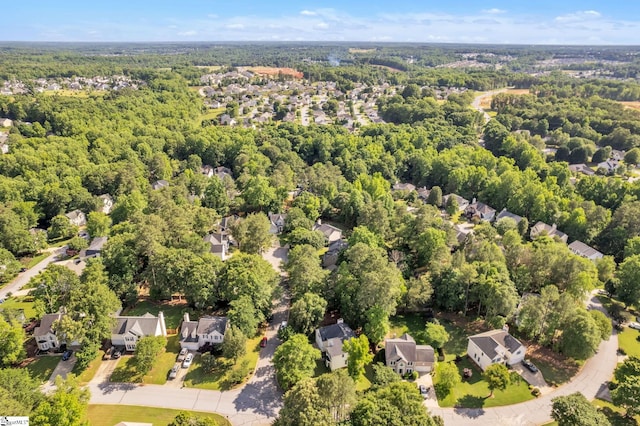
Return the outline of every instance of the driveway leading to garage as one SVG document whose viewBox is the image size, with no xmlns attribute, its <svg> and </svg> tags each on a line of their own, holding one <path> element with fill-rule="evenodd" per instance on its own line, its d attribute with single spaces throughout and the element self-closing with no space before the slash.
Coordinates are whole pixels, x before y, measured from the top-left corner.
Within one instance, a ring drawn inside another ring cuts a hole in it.
<svg viewBox="0 0 640 426">
<path fill-rule="evenodd" d="M 61 376 L 64 380 L 72 370 L 77 360 L 74 352 L 71 357 L 71 358 L 64 362 L 61 357 L 56 367 L 53 371 L 48 381 L 43 384 L 42 387 L 43 392 L 47 393 L 51 391 L 55 388 L 55 381 L 57 376 Z"/>
</svg>

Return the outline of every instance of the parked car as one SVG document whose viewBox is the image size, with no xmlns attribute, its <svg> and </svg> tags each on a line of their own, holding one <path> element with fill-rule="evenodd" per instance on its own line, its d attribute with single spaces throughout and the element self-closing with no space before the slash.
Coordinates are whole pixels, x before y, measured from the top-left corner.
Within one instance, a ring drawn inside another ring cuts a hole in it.
<svg viewBox="0 0 640 426">
<path fill-rule="evenodd" d="M 281 330 L 287 327 L 288 324 L 287 321 L 282 321 L 280 325 L 280 330 Z"/>
<path fill-rule="evenodd" d="M 5 300 L 2 298 L 0 298 L 0 303 L 3 303 Z"/>
<path fill-rule="evenodd" d="M 62 357 L 62 361 L 66 361 L 70 359 L 72 355 L 73 351 L 71 350 L 67 350 L 63 353 Z"/>
<path fill-rule="evenodd" d="M 538 372 L 538 368 L 532 363 L 528 360 L 527 361 L 526 359 L 522 361 L 523 366 L 533 373 L 537 373 Z"/>
<path fill-rule="evenodd" d="M 187 355 L 188 351 L 186 348 L 182 348 L 179 353 L 177 359 L 177 361 L 183 361 Z"/>
<path fill-rule="evenodd" d="M 267 342 L 268 340 L 266 336 L 264 337 L 263 337 L 260 343 L 260 347 L 263 348 L 267 346 Z"/>
<path fill-rule="evenodd" d="M 168 378 L 171 379 L 175 379 L 180 368 L 180 363 L 175 363 L 171 370 L 170 370 Z"/>
<path fill-rule="evenodd" d="M 120 358 L 122 354 L 120 350 L 118 349 L 114 349 L 111 356 L 112 359 L 116 359 Z"/>
<path fill-rule="evenodd" d="M 28 270 L 26 269 L 28 268 L 24 267 L 20 269 L 20 272 L 25 272 Z"/>
<path fill-rule="evenodd" d="M 636 330 L 640 330 L 640 323 L 638 322 L 633 322 L 629 323 L 629 328 L 636 329 Z"/>
<path fill-rule="evenodd" d="M 189 368 L 192 363 L 193 359 L 193 354 L 189 353 L 184 360 L 182 364 L 182 368 Z"/>
<path fill-rule="evenodd" d="M 429 389 L 424 385 L 419 385 L 419 389 L 422 396 L 426 399 L 428 395 Z"/>
</svg>

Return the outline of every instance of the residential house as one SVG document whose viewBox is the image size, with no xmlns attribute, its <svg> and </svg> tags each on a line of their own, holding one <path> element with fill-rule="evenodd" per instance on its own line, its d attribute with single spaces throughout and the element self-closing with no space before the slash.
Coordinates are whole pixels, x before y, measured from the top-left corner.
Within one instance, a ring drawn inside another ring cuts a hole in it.
<svg viewBox="0 0 640 426">
<path fill-rule="evenodd" d="M 156 190 L 169 186 L 169 182 L 165 180 L 158 180 L 154 182 L 151 184 L 153 190 Z"/>
<path fill-rule="evenodd" d="M 352 329 L 339 318 L 338 323 L 316 329 L 315 336 L 316 344 L 321 351 L 327 367 L 332 371 L 337 369 L 346 367 L 347 364 L 348 354 L 343 351 L 343 344 L 345 341 L 356 337 Z"/>
<path fill-rule="evenodd" d="M 53 328 L 55 322 L 60 320 L 63 314 L 59 313 L 47 314 L 42 317 L 40 321 L 40 325 L 34 329 L 34 338 L 38 347 L 42 351 L 46 351 L 50 349 L 54 349 L 60 347 L 61 342 L 59 340 L 56 332 Z"/>
<path fill-rule="evenodd" d="M 415 191 L 416 189 L 415 185 L 414 185 L 410 183 L 397 183 L 393 185 L 392 190 L 395 191 L 409 191 L 407 192 Z"/>
<path fill-rule="evenodd" d="M 101 211 L 106 214 L 109 214 L 113 208 L 114 202 L 113 198 L 108 194 L 104 194 L 97 197 L 102 201 L 103 205 Z"/>
<path fill-rule="evenodd" d="M 590 176 L 595 174 L 595 171 L 590 168 L 586 165 L 582 163 L 578 163 L 580 164 L 573 164 L 569 165 L 569 170 L 575 173 L 581 173 Z"/>
<path fill-rule="evenodd" d="M 430 193 L 430 190 L 425 187 L 422 187 L 417 189 L 418 196 L 419 197 L 417 198 L 426 203 Z"/>
<path fill-rule="evenodd" d="M 80 254 L 80 258 L 89 258 L 101 256 L 100 255 L 104 245 L 107 241 L 108 237 L 104 236 L 102 237 L 97 237 L 92 240 L 90 244 L 86 249 L 82 250 Z"/>
<path fill-rule="evenodd" d="M 496 210 L 489 206 L 483 203 L 478 201 L 474 198 L 464 211 L 467 218 L 471 219 L 476 217 L 481 220 L 490 222 L 495 218 Z"/>
<path fill-rule="evenodd" d="M 616 171 L 621 165 L 619 161 L 610 159 L 606 161 L 602 162 L 597 165 L 598 170 L 605 174 L 614 174 Z"/>
<path fill-rule="evenodd" d="M 229 242 L 228 235 L 225 233 L 212 233 L 204 236 L 204 242 L 210 244 L 210 253 L 211 253 L 219 257 L 224 261 L 228 258 Z"/>
<path fill-rule="evenodd" d="M 66 214 L 65 215 L 69 220 L 69 221 L 72 225 L 79 226 L 85 226 L 86 224 L 86 218 L 85 214 L 81 211 L 77 209 L 73 211 Z"/>
<path fill-rule="evenodd" d="M 218 226 L 219 230 L 223 232 L 224 233 L 230 231 L 230 229 L 233 224 L 239 218 L 236 214 L 231 216 L 227 216 L 222 218 Z"/>
<path fill-rule="evenodd" d="M 385 340 L 385 360 L 387 367 L 393 369 L 396 373 L 401 375 L 414 373 L 414 371 L 420 373 L 430 373 L 435 363 L 435 350 L 429 345 L 417 345 L 415 341 L 409 334 L 405 333 L 399 338 L 389 339 Z"/>
<path fill-rule="evenodd" d="M 279 234 L 283 232 L 287 215 L 285 214 L 277 214 L 269 212 L 268 216 L 270 221 L 270 226 L 269 233 L 274 234 Z"/>
<path fill-rule="evenodd" d="M 348 243 L 345 239 L 341 239 L 331 243 L 328 247 L 328 251 L 324 254 L 322 262 L 322 266 L 327 269 L 331 270 L 335 269 L 338 261 L 339 254 L 348 247 Z"/>
<path fill-rule="evenodd" d="M 508 333 L 508 325 L 502 329 L 498 329 L 470 336 L 468 342 L 467 354 L 483 371 L 489 366 L 493 364 L 499 364 L 514 365 L 521 362 L 524 358 L 526 353 L 526 347 L 518 340 Z"/>
<path fill-rule="evenodd" d="M 208 165 L 205 165 L 201 167 L 201 172 L 205 177 L 210 178 L 214 175 L 214 170 L 212 166 Z"/>
<path fill-rule="evenodd" d="M 321 232 L 324 236 L 327 244 L 331 244 L 331 243 L 341 239 L 342 237 L 342 231 L 338 228 L 328 224 L 323 224 L 319 218 L 313 228 L 313 229 Z"/>
<path fill-rule="evenodd" d="M 9 145 L 5 143 L 0 142 L 0 153 L 3 154 L 8 154 L 10 149 L 9 150 Z"/>
<path fill-rule="evenodd" d="M 615 161 L 623 161 L 626 151 L 622 150 L 617 150 L 613 149 L 610 154 L 610 158 Z"/>
<path fill-rule="evenodd" d="M 218 166 L 220 167 L 216 167 L 213 171 L 213 174 L 216 176 L 221 180 L 223 180 L 228 175 L 231 179 L 232 177 L 232 173 L 231 169 L 228 168 L 223 166 Z"/>
<path fill-rule="evenodd" d="M 0 118 L 0 127 L 10 127 L 13 125 L 13 121 L 11 119 L 7 118 Z"/>
<path fill-rule="evenodd" d="M 149 313 L 139 316 L 116 316 L 116 325 L 112 330 L 111 340 L 113 346 L 123 346 L 128 351 L 134 351 L 138 340 L 143 337 L 152 336 L 166 336 L 167 334 L 164 316 L 161 310 L 156 317 Z"/>
<path fill-rule="evenodd" d="M 188 313 L 185 313 L 183 321 L 181 326 L 179 339 L 181 348 L 185 348 L 189 350 L 198 350 L 207 343 L 216 344 L 221 344 L 224 340 L 225 333 L 229 326 L 227 317 L 220 317 L 206 316 L 202 317 L 197 321 L 191 321 Z"/>
<path fill-rule="evenodd" d="M 594 261 L 603 258 L 603 254 L 595 249 L 591 247 L 580 241 L 577 240 L 569 244 L 568 248 L 574 253 L 580 256 Z"/>
<path fill-rule="evenodd" d="M 454 225 L 454 231 L 456 232 L 456 236 L 457 242 L 461 244 L 466 241 L 466 240 L 468 236 L 473 234 L 473 224 L 465 223 L 461 224 L 458 224 Z"/>
<path fill-rule="evenodd" d="M 237 121 L 228 114 L 222 114 L 219 119 L 220 125 L 222 125 L 233 126 L 237 124 Z"/>
<path fill-rule="evenodd" d="M 506 210 L 506 208 L 502 208 L 504 209 L 496 216 L 496 221 L 497 221 L 503 218 L 509 218 L 513 219 L 518 225 L 523 218 L 520 216 L 512 213 Z"/>
<path fill-rule="evenodd" d="M 530 233 L 530 237 L 532 240 L 541 235 L 546 235 L 552 238 L 557 238 L 566 243 L 568 239 L 567 235 L 557 229 L 556 224 L 550 225 L 544 223 L 539 221 L 531 228 Z"/>
<path fill-rule="evenodd" d="M 456 194 L 448 194 L 443 196 L 443 207 L 446 207 L 450 197 L 454 197 L 454 198 L 457 202 L 459 211 L 464 212 L 467 208 L 469 205 L 469 201 L 460 196 Z"/>
</svg>

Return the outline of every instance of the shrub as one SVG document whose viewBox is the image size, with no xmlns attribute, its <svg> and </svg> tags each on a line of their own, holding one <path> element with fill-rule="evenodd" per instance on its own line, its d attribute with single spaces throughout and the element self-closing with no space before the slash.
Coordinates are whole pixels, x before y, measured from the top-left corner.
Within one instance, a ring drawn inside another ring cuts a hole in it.
<svg viewBox="0 0 640 426">
<path fill-rule="evenodd" d="M 531 392 L 533 396 L 537 397 L 540 396 L 541 392 L 539 388 L 535 387 L 537 388 L 533 388 Z"/>
</svg>

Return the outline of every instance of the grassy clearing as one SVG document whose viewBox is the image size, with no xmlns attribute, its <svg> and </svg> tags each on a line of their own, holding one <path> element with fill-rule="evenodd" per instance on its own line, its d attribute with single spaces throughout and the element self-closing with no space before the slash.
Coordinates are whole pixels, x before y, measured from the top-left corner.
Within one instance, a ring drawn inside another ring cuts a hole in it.
<svg viewBox="0 0 640 426">
<path fill-rule="evenodd" d="M 640 343 L 637 339 L 640 335 L 640 331 L 625 327 L 623 331 L 618 334 L 619 348 L 623 350 L 627 355 L 632 356 L 640 357 Z"/>
<path fill-rule="evenodd" d="M 90 91 L 86 90 L 82 90 L 60 89 L 62 90 L 52 91 L 48 90 L 43 92 L 44 95 L 51 96 L 73 97 L 76 98 L 87 98 L 91 95 L 97 95 L 101 96 L 108 92 L 104 90 L 92 90 Z"/>
<path fill-rule="evenodd" d="M 184 313 L 187 312 L 192 313 L 192 311 L 184 304 L 153 303 L 148 301 L 142 301 L 137 303 L 134 307 L 126 308 L 121 315 L 134 316 L 141 316 L 148 312 L 156 316 L 161 310 L 164 314 L 166 326 L 169 329 L 176 329 L 179 325 L 183 318 Z"/>
<path fill-rule="evenodd" d="M 551 386 L 557 386 L 567 382 L 577 373 L 582 364 L 557 353 L 546 347 L 542 347 L 534 343 L 525 343 L 529 349 L 529 355 L 527 356 L 541 371 L 546 382 Z"/>
<path fill-rule="evenodd" d="M 2 308 L 5 309 L 23 310 L 26 318 L 27 319 L 35 318 L 36 314 L 35 308 L 35 304 L 32 297 L 28 296 L 21 296 L 19 297 L 11 297 L 6 299 L 2 304 Z"/>
<path fill-rule="evenodd" d="M 394 336 L 399 337 L 405 333 L 407 333 L 413 337 L 419 345 L 423 342 L 426 320 L 427 319 L 418 313 L 409 313 L 407 314 L 402 314 L 394 316 L 390 318 L 390 331 L 387 336 L 391 337 Z"/>
<path fill-rule="evenodd" d="M 203 114 L 198 117 L 198 122 L 200 123 L 203 121 L 208 120 L 212 120 L 216 119 L 226 111 L 226 108 L 222 107 L 220 108 L 210 109 L 207 113 Z"/>
<path fill-rule="evenodd" d="M 457 366 L 462 377 L 464 367 L 473 369 L 473 376 L 469 379 L 463 381 L 457 386 L 444 398 L 438 400 L 439 406 L 444 407 L 485 408 L 499 406 L 510 405 L 530 400 L 535 398 L 531 393 L 526 382 L 516 372 L 512 373 L 512 383 L 503 391 L 496 390 L 493 398 L 487 398 L 490 393 L 487 382 L 482 379 L 482 374 L 479 368 L 474 365 L 471 361 L 466 358 L 459 362 Z"/>
<path fill-rule="evenodd" d="M 632 109 L 640 111 L 640 102 L 636 101 L 620 101 L 619 103 L 623 105 L 625 108 Z"/>
<path fill-rule="evenodd" d="M 172 422 L 175 417 L 181 412 L 187 410 L 178 410 L 138 406 L 115 405 L 89 405 L 88 410 L 88 416 L 89 424 L 96 426 L 111 426 L 123 422 L 151 423 L 155 426 L 165 426 Z M 188 412 L 201 417 L 208 417 L 216 421 L 219 426 L 231 426 L 230 422 L 222 416 L 214 413 L 196 412 Z"/>
<path fill-rule="evenodd" d="M 365 374 L 361 377 L 359 379 L 356 383 L 356 391 L 364 391 L 370 388 L 372 384 L 374 375 L 373 369 L 371 364 L 365 365 Z"/>
<path fill-rule="evenodd" d="M 604 414 L 610 422 L 612 426 L 635 426 L 640 424 L 640 415 L 636 416 L 633 418 L 627 418 L 624 416 L 625 410 L 612 404 L 610 402 L 598 399 L 596 399 L 591 402 L 591 404 L 599 408 Z"/>
<path fill-rule="evenodd" d="M 248 362 L 250 373 L 248 377 L 250 377 L 256 367 L 259 355 L 260 348 L 259 343 L 263 336 L 259 336 L 247 340 L 246 349 L 246 355 L 240 359 L 233 365 L 232 361 L 222 357 L 217 358 L 224 363 L 225 367 L 219 369 L 211 373 L 204 372 L 200 362 L 200 355 L 196 355 L 191 368 L 185 377 L 184 386 L 189 387 L 213 390 L 227 390 L 232 388 L 236 385 L 230 384 L 229 377 L 232 371 L 239 370 L 244 362 Z"/>
<path fill-rule="evenodd" d="M 81 385 L 85 385 L 89 383 L 93 378 L 97 372 L 101 364 L 102 360 L 102 356 L 104 355 L 104 351 L 98 351 L 98 353 L 94 359 L 90 362 L 88 366 L 85 370 L 80 372 L 77 368 L 78 364 L 75 365 L 72 371 L 72 373 L 76 375 Z"/>
<path fill-rule="evenodd" d="M 37 358 L 25 367 L 30 373 L 32 377 L 43 382 L 48 380 L 58 363 L 61 359 L 61 356 L 43 356 Z"/>
</svg>

